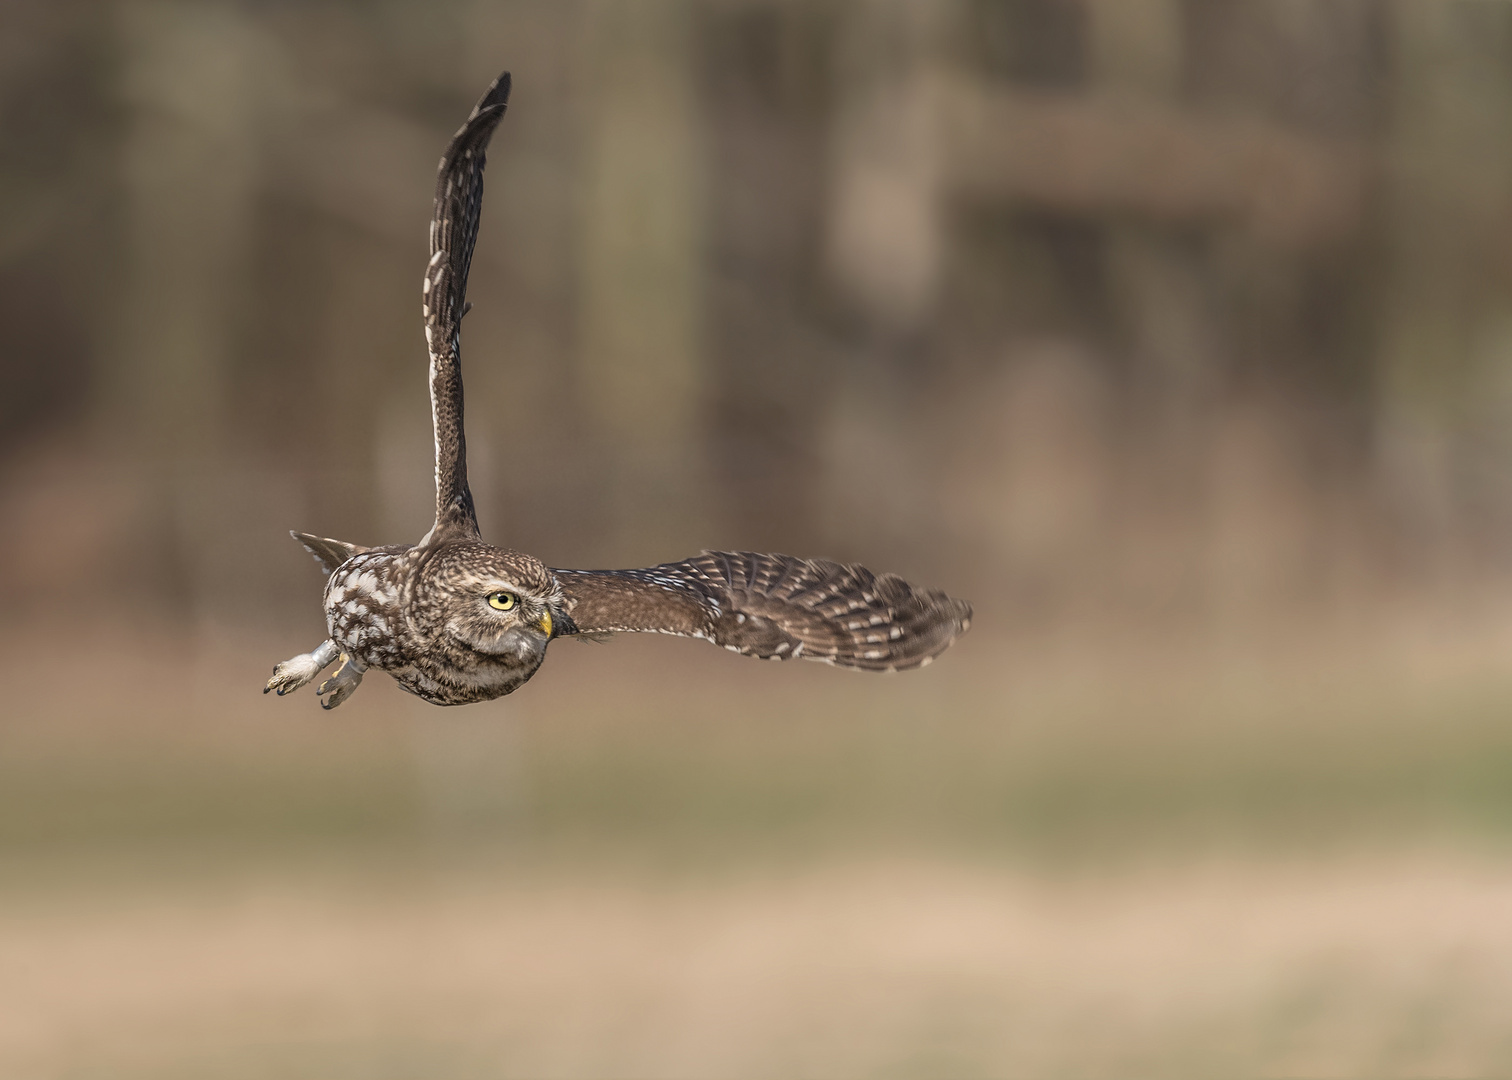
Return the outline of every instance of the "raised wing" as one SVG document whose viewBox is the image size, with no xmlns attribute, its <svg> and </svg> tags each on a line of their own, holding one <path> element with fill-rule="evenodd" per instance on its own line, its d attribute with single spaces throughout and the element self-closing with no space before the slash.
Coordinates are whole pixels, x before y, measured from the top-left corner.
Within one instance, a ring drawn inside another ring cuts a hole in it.
<svg viewBox="0 0 1512 1080">
<path fill-rule="evenodd" d="M 448 147 L 440 163 L 430 237 L 431 255 L 423 281 L 423 308 L 430 361 L 430 382 L 435 440 L 437 499 L 436 523 L 427 539 L 479 535 L 475 510 L 467 479 L 460 352 L 461 321 L 466 312 L 466 286 L 480 218 L 486 148 L 506 109 L 512 79 L 506 71 L 489 88 Z"/>
<path fill-rule="evenodd" d="M 556 570 L 576 633 L 653 632 L 701 638 L 741 654 L 780 660 L 801 657 L 845 667 L 881 671 L 902 670 L 926 665 L 970 627 L 971 606 L 940 591 L 919 589 L 893 574 L 876 575 L 864 567 L 776 554 L 707 551 L 688 559 L 645 569 L 606 571 Z"/>
</svg>

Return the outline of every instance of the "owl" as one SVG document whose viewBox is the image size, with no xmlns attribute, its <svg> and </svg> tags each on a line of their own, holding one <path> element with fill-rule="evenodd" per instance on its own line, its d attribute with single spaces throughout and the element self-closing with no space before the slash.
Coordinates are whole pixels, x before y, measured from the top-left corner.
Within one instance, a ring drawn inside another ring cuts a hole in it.
<svg viewBox="0 0 1512 1080">
<path fill-rule="evenodd" d="M 489 87 L 441 159 L 422 291 L 435 445 L 436 513 L 432 528 L 416 544 L 369 547 L 293 532 L 329 575 L 323 594 L 328 636 L 316 649 L 278 664 L 264 691 L 284 695 L 313 681 L 333 663 L 339 666 L 315 691 L 329 710 L 353 694 L 368 669 L 382 669 L 404 689 L 438 706 L 470 704 L 508 695 L 533 677 L 554 639 L 649 631 L 702 639 L 743 655 L 775 660 L 802 658 L 860 670 L 894 671 L 925 666 L 970 626 L 971 607 L 962 601 L 859 566 L 778 554 L 714 551 L 648 568 L 625 570 L 555 570 L 532 556 L 483 542 L 467 478 L 460 343 L 467 279 L 480 219 L 486 148 L 505 111 L 511 83 L 507 72 Z"/>
</svg>

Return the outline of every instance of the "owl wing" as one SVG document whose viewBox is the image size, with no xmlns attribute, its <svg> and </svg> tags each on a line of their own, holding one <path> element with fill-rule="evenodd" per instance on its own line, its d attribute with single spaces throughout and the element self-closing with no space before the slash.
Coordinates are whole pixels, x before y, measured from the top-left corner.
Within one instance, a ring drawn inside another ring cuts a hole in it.
<svg viewBox="0 0 1512 1080">
<path fill-rule="evenodd" d="M 556 570 L 576 633 L 655 632 L 705 639 L 740 654 L 778 660 L 802 657 L 845 667 L 879 671 L 902 670 L 927 665 L 971 625 L 971 605 L 938 591 L 917 588 L 894 574 L 875 575 L 864 567 L 776 554 L 707 551 L 688 559 L 644 569 L 608 571 Z"/>
<path fill-rule="evenodd" d="M 467 479 L 460 352 L 460 324 L 466 312 L 466 285 L 480 220 L 486 148 L 506 109 L 511 83 L 507 71 L 494 81 L 450 143 L 440 163 L 430 235 L 430 257 L 423 283 L 423 310 L 429 355 L 436 459 L 437 505 L 436 523 L 428 540 L 448 535 L 478 536 L 476 514 Z"/>
<path fill-rule="evenodd" d="M 322 565 L 324 573 L 329 574 L 337 569 L 343 563 L 354 556 L 372 549 L 333 539 L 320 537 L 291 530 L 290 535 L 295 539 Z"/>
</svg>

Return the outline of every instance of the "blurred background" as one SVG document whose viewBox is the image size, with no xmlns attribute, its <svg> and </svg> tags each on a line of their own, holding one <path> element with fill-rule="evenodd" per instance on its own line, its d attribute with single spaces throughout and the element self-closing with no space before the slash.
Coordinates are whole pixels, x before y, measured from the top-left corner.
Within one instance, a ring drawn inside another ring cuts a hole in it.
<svg viewBox="0 0 1512 1080">
<path fill-rule="evenodd" d="M 1488 1075 L 1512 1071 L 1512 4 L 1486 0 L 4 0 L 0 22 L 0 1073 L 18 1077 L 512 1077 Z M 320 574 L 288 528 L 370 544 L 416 540 L 430 524 L 432 460 L 419 292 L 437 157 L 485 85 L 507 67 L 516 91 L 493 148 L 464 346 L 475 496 L 486 537 L 569 567 L 642 566 L 721 546 L 860 560 L 973 601 L 975 628 L 930 670 L 874 679 L 811 665 L 760 665 L 679 639 L 558 644 L 538 678 L 502 702 L 439 711 L 375 677 L 339 712 L 258 693 L 273 663 L 321 641 Z"/>
</svg>

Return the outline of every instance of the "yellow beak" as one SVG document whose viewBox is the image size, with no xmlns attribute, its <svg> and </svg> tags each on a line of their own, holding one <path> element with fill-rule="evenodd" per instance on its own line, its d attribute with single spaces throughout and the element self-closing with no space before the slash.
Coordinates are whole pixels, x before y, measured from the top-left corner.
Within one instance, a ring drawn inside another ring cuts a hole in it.
<svg viewBox="0 0 1512 1080">
<path fill-rule="evenodd" d="M 549 611 L 544 611 L 538 622 L 538 625 L 544 634 L 549 638 L 551 637 L 553 628 L 553 623 L 551 615 Z"/>
</svg>

